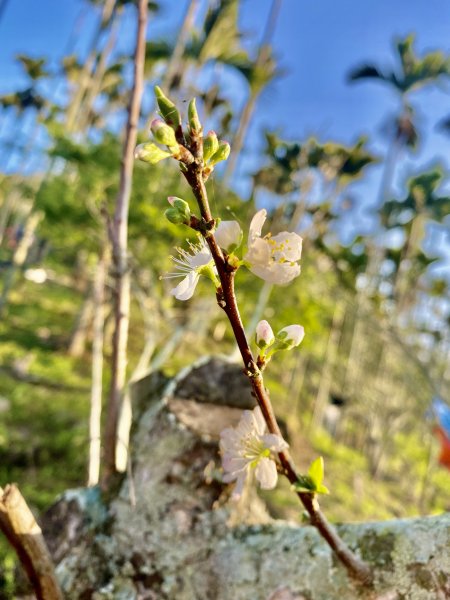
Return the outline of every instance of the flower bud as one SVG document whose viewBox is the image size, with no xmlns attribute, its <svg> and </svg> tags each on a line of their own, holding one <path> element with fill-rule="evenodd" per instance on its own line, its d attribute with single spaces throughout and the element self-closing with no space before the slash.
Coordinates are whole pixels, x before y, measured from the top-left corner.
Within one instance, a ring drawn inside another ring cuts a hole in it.
<svg viewBox="0 0 450 600">
<path fill-rule="evenodd" d="M 221 141 L 217 150 L 212 156 L 209 163 L 213 165 L 219 162 L 223 161 L 227 159 L 230 153 L 230 145 L 229 143 L 225 141 Z"/>
<path fill-rule="evenodd" d="M 278 332 L 276 338 L 277 345 L 280 350 L 291 349 L 299 345 L 302 341 L 304 337 L 305 333 L 303 327 L 299 325 L 291 325 L 286 327 L 285 327 Z"/>
<path fill-rule="evenodd" d="M 159 86 L 155 86 L 154 90 L 157 102 L 161 115 L 167 124 L 171 126 L 175 131 L 181 124 L 181 117 L 179 112 L 174 103 L 168 98 L 164 94 Z"/>
<path fill-rule="evenodd" d="M 202 126 L 199 119 L 198 113 L 196 107 L 196 100 L 194 97 L 189 104 L 188 111 L 188 115 L 189 127 L 191 132 L 198 133 L 202 132 Z"/>
<path fill-rule="evenodd" d="M 181 198 L 170 196 L 167 201 L 171 204 L 172 208 L 167 211 L 175 210 L 179 214 L 182 219 L 181 222 L 188 224 L 191 216 L 189 204 Z"/>
<path fill-rule="evenodd" d="M 207 135 L 203 138 L 203 157 L 205 163 L 218 151 L 219 145 L 218 139 L 216 133 L 213 131 L 209 131 Z"/>
<path fill-rule="evenodd" d="M 171 147 L 172 146 L 176 146 L 177 142 L 173 128 L 165 123 L 162 119 L 154 119 L 151 123 L 150 129 L 156 141 L 161 144 Z"/>
<path fill-rule="evenodd" d="M 260 349 L 264 349 L 273 344 L 275 338 L 271 326 L 266 320 L 262 320 L 257 324 L 256 329 L 255 338 L 256 344 Z"/>
<path fill-rule="evenodd" d="M 182 214 L 177 209 L 173 208 L 168 208 L 164 213 L 165 216 L 171 223 L 176 224 L 184 224 L 187 222 L 186 221 Z"/>
<path fill-rule="evenodd" d="M 165 151 L 158 147 L 156 144 L 147 142 L 139 145 L 136 147 L 134 155 L 135 158 L 148 163 L 152 164 L 156 164 L 161 161 L 172 156 L 170 152 Z"/>
</svg>

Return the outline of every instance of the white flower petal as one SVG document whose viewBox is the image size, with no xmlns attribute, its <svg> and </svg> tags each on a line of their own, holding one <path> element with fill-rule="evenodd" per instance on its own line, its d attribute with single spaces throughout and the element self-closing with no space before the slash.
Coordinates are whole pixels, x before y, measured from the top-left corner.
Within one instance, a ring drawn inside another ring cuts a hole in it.
<svg viewBox="0 0 450 600">
<path fill-rule="evenodd" d="M 269 283 L 280 285 L 287 284 L 300 274 L 300 267 L 296 261 L 300 260 L 302 249 L 302 238 L 294 232 L 282 232 L 273 237 L 268 236 L 261 238 L 262 227 L 266 218 L 267 212 L 263 209 L 255 214 L 250 225 L 247 254 L 243 258 L 249 266 L 249 270 Z"/>
<path fill-rule="evenodd" d="M 271 238 L 271 241 L 275 243 L 277 248 L 274 252 L 275 260 L 283 259 L 287 261 L 296 261 L 300 260 L 302 251 L 302 238 L 295 233 L 281 232 Z"/>
<path fill-rule="evenodd" d="M 266 266 L 271 264 L 271 250 L 266 240 L 259 238 L 255 238 L 249 247 L 244 259 L 252 265 L 257 265 Z"/>
<path fill-rule="evenodd" d="M 202 249 L 192 256 L 190 263 L 191 268 L 195 269 L 206 265 L 213 260 L 209 248 L 205 245 Z"/>
<path fill-rule="evenodd" d="M 265 446 L 272 451 L 279 452 L 283 450 L 288 448 L 288 444 L 282 437 L 276 434 L 266 434 L 261 437 Z"/>
<path fill-rule="evenodd" d="M 265 433 L 266 428 L 266 424 L 261 410 L 259 406 L 256 406 L 252 412 L 254 419 L 255 424 L 255 428 L 257 432 L 260 436 Z"/>
<path fill-rule="evenodd" d="M 275 461 L 268 457 L 269 451 L 280 451 L 288 447 L 287 443 L 278 435 L 270 434 L 265 434 L 266 426 L 261 410 L 259 406 L 250 411 L 243 411 L 241 419 L 236 428 L 227 428 L 221 433 L 220 446 L 222 457 L 222 465 L 224 470 L 223 481 L 228 482 L 236 481 L 233 497 L 240 497 L 246 478 L 251 470 L 255 469 L 256 478 L 263 489 L 271 489 L 276 486 L 277 474 Z"/>
<path fill-rule="evenodd" d="M 292 342 L 293 347 L 298 346 L 302 341 L 304 337 L 305 333 L 304 329 L 302 326 L 294 324 L 294 325 L 287 326 L 280 330 L 277 335 L 278 337 L 282 333 L 286 333 L 286 337 L 283 337 L 284 341 L 288 341 Z"/>
<path fill-rule="evenodd" d="M 261 236 L 262 228 L 267 217 L 267 211 L 264 209 L 262 209 L 256 213 L 253 218 L 250 224 L 249 235 L 249 243 L 251 243 L 253 239 Z"/>
<path fill-rule="evenodd" d="M 278 476 L 275 462 L 269 458 L 263 457 L 258 463 L 255 470 L 256 479 L 259 481 L 261 488 L 266 490 L 273 489 L 276 485 Z"/>
<path fill-rule="evenodd" d="M 266 265 L 252 264 L 250 267 L 250 271 L 267 282 L 278 285 L 285 285 L 289 283 L 300 274 L 300 266 L 296 263 L 279 263 L 271 262 Z"/>
<path fill-rule="evenodd" d="M 191 298 L 194 292 L 199 279 L 199 274 L 194 271 L 192 271 L 174 288 L 169 292 L 179 300 L 183 301 L 187 300 Z"/>
<path fill-rule="evenodd" d="M 242 238 L 242 231 L 240 226 L 238 222 L 234 220 L 230 221 L 221 221 L 218 226 L 214 234 L 215 238 L 217 242 L 220 247 L 226 250 L 233 246 L 237 247 L 240 243 Z"/>
<path fill-rule="evenodd" d="M 245 471 L 241 473 L 240 473 L 238 477 L 237 478 L 235 487 L 232 494 L 232 499 L 237 500 L 241 497 L 244 487 L 248 473 L 249 472 Z"/>
</svg>

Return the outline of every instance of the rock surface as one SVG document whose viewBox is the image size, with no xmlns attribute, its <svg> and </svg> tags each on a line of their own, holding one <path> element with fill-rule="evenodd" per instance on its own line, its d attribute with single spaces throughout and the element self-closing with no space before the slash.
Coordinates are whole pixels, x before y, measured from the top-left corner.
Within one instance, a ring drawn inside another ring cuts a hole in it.
<svg viewBox="0 0 450 600">
<path fill-rule="evenodd" d="M 450 515 L 430 518 L 341 526 L 340 532 L 349 545 L 374 567 L 375 583 L 373 589 L 359 588 L 353 583 L 314 528 L 270 520 L 260 500 L 250 492 L 239 508 L 226 502 L 227 492 L 218 477 L 217 435 L 223 427 L 237 423 L 242 408 L 250 407 L 254 404 L 245 377 L 240 377 L 240 367 L 213 358 L 183 372 L 170 382 L 156 376 L 141 382 L 135 388 L 134 399 L 139 417 L 132 440 L 132 473 L 122 481 L 117 493 L 107 504 L 96 489 L 68 491 L 50 510 L 43 523 L 57 566 L 57 574 L 67 598 L 71 600 L 324 600 L 368 599 L 379 600 L 443 600 L 450 597 Z M 210 382 L 207 387 L 202 384 L 205 371 Z"/>
</svg>

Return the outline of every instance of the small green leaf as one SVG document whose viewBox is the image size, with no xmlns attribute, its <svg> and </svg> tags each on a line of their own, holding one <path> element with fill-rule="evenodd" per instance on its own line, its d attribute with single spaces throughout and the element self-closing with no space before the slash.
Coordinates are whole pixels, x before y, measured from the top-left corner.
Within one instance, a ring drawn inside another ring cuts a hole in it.
<svg viewBox="0 0 450 600">
<path fill-rule="evenodd" d="M 308 471 L 308 474 L 299 476 L 297 482 L 292 485 L 292 489 L 298 492 L 311 493 L 326 494 L 330 493 L 327 487 L 322 484 L 324 473 L 324 462 L 322 457 L 318 457 L 311 465 Z"/>
<path fill-rule="evenodd" d="M 307 473 L 314 483 L 316 490 L 320 486 L 323 480 L 324 476 L 324 464 L 323 457 L 319 457 L 313 461 Z"/>
</svg>

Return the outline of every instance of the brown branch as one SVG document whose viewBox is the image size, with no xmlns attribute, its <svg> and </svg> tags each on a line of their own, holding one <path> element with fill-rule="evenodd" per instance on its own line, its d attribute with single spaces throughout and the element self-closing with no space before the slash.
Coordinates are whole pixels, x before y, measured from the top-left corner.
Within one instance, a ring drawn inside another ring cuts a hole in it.
<svg viewBox="0 0 450 600">
<path fill-rule="evenodd" d="M 240 315 L 234 288 L 235 268 L 228 264 L 212 233 L 207 233 L 205 237 L 216 265 L 221 285 L 217 292 L 218 303 L 227 315 L 232 328 L 245 366 L 244 370 L 251 383 L 254 394 L 260 407 L 270 432 L 281 436 L 281 432 L 276 419 L 268 393 L 264 385 L 263 378 L 255 360 L 247 339 Z M 296 492 L 299 498 L 309 515 L 311 524 L 315 526 L 336 554 L 352 577 L 365 584 L 370 584 L 372 580 L 372 574 L 368 565 L 358 558 L 345 544 L 321 511 L 316 496 L 310 493 Z M 197 200 L 204 224 L 214 223 L 209 207 L 209 203 L 202 173 L 202 166 L 197 163 L 192 163 L 184 174 Z M 295 484 L 299 478 L 295 465 L 288 451 L 279 452 L 279 458 L 285 475 L 291 484 Z"/>
<path fill-rule="evenodd" d="M 110 390 L 105 431 L 105 461 L 104 484 L 115 471 L 115 453 L 118 423 L 122 394 L 126 379 L 127 348 L 130 304 L 130 281 L 127 257 L 128 216 L 132 182 L 134 155 L 137 137 L 137 127 L 139 118 L 143 88 L 148 0 L 138 0 L 138 21 L 134 59 L 134 79 L 131 93 L 121 165 L 120 182 L 111 234 L 112 254 L 115 282 L 115 327 L 113 343 Z"/>
<path fill-rule="evenodd" d="M 10 544 L 14 549 L 27 575 L 38 600 L 62 600 L 63 596 L 56 578 L 52 561 L 40 528 L 16 485 L 7 485 L 5 489 L 0 488 L 0 530 L 4 533 Z"/>
</svg>

